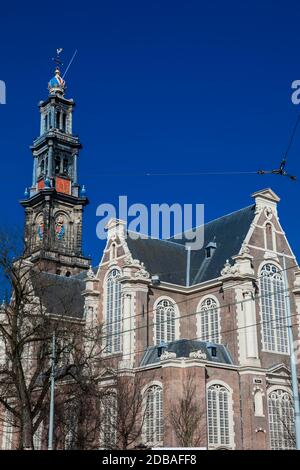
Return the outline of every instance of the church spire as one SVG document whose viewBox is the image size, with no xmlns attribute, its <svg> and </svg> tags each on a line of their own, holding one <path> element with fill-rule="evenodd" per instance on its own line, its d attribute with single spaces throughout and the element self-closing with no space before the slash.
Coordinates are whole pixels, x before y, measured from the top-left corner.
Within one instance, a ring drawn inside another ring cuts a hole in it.
<svg viewBox="0 0 300 470">
<path fill-rule="evenodd" d="M 64 49 L 60 48 L 57 51 L 56 58 L 53 59 L 56 64 L 55 73 L 54 77 L 50 79 L 49 83 L 48 84 L 48 89 L 50 93 L 50 95 L 57 94 L 64 96 L 65 88 L 66 88 L 64 79 L 61 76 L 60 69 L 61 65 L 63 65 L 60 59 L 60 55 Z"/>
<path fill-rule="evenodd" d="M 47 258 L 47 269 L 51 266 L 51 271 L 56 270 L 61 272 L 68 265 L 67 273 L 72 273 L 88 268 L 89 264 L 87 259 L 82 256 L 82 218 L 84 206 L 88 204 L 88 199 L 79 184 L 77 168 L 79 153 L 82 147 L 78 136 L 73 134 L 73 113 L 75 105 L 73 99 L 67 99 L 64 95 L 66 89 L 65 82 L 60 73 L 60 54 L 62 49 L 57 50 L 55 75 L 49 82 L 49 96 L 39 103 L 40 115 L 40 134 L 33 142 L 31 148 L 33 156 L 33 163 L 32 184 L 29 190 L 25 192 L 25 199 L 20 202 L 25 209 L 26 219 L 26 232 L 27 254 L 34 258 Z"/>
</svg>

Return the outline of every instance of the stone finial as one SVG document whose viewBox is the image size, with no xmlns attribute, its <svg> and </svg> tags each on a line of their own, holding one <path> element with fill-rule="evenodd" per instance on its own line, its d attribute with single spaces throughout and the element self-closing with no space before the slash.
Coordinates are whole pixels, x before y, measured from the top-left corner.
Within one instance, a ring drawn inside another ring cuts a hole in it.
<svg viewBox="0 0 300 470">
<path fill-rule="evenodd" d="M 90 280 L 96 279 L 94 278 L 96 277 L 94 272 L 91 266 L 90 266 L 88 271 L 87 272 L 87 278 Z"/>
<path fill-rule="evenodd" d="M 221 276 L 226 276 L 230 275 L 237 274 L 239 270 L 238 271 L 238 267 L 234 265 L 232 266 L 227 258 L 225 265 L 224 263 L 224 267 L 221 271 Z"/>
</svg>

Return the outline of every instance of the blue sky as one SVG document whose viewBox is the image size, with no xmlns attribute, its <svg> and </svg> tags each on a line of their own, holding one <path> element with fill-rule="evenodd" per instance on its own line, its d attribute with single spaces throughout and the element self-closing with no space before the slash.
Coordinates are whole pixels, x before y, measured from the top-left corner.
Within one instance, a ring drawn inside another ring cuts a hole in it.
<svg viewBox="0 0 300 470">
<path fill-rule="evenodd" d="M 57 47 L 63 47 L 65 64 L 77 48 L 78 55 L 67 76 L 68 96 L 74 98 L 77 104 L 74 118 L 75 132 L 80 135 L 84 148 L 80 157 L 80 182 L 86 185 L 91 204 L 86 208 L 84 228 L 84 245 L 86 254 L 92 254 L 95 263 L 100 259 L 103 243 L 96 238 L 96 207 L 103 202 L 116 203 L 119 195 L 128 195 L 128 203 L 204 203 L 206 221 L 251 204 L 250 193 L 270 185 L 282 199 L 279 209 L 280 220 L 299 259 L 300 208 L 299 204 L 300 184 L 275 176 L 244 175 L 220 176 L 188 176 L 146 177 L 138 174 L 148 172 L 252 171 L 278 166 L 300 109 L 291 102 L 291 82 L 300 78 L 300 58 L 299 1 L 222 1 L 206 2 L 199 0 L 105 1 L 79 3 L 65 1 L 58 5 L 45 2 L 7 2 L 0 10 L 0 42 L 1 56 L 0 77 L 7 85 L 7 105 L 0 105 L 0 146 L 1 224 L 23 227 L 23 210 L 17 203 L 31 182 L 32 160 L 29 146 L 39 131 L 38 101 L 47 96 L 47 83 L 53 73 L 52 58 Z M 288 159 L 288 170 L 300 178 L 300 127 Z"/>
</svg>

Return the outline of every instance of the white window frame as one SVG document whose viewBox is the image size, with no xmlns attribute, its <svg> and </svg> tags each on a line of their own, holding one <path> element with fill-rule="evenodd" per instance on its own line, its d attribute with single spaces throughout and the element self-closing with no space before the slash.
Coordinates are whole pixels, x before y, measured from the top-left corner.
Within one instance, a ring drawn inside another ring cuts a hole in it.
<svg viewBox="0 0 300 470">
<path fill-rule="evenodd" d="M 122 293 L 121 284 L 119 281 L 112 283 L 113 286 L 111 290 L 109 284 L 112 277 L 119 279 L 121 275 L 120 270 L 115 267 L 109 271 L 105 277 L 104 288 L 105 295 L 104 296 L 104 334 L 105 338 L 104 343 L 104 354 L 108 355 L 111 354 L 117 354 L 122 352 L 122 299 L 121 295 Z"/>
<path fill-rule="evenodd" d="M 225 383 L 221 381 L 208 382 L 206 389 L 207 429 L 208 449 L 224 448 L 231 449 L 235 448 L 234 441 L 233 406 L 232 393 L 232 389 Z M 227 423 L 224 427 L 224 409 L 222 409 L 222 403 L 220 399 L 221 392 L 226 398 L 227 405 L 226 418 Z M 214 403 L 210 404 L 210 392 L 216 390 L 216 398 Z"/>
<path fill-rule="evenodd" d="M 286 314 L 285 301 L 285 287 L 283 278 L 280 267 L 273 262 L 269 263 L 263 263 L 259 270 L 260 276 L 259 282 L 260 290 L 260 302 L 261 324 L 262 350 L 267 352 L 285 355 L 289 355 L 288 331 L 285 318 Z"/>
<path fill-rule="evenodd" d="M 153 308 L 153 322 L 154 326 L 153 331 L 153 344 L 158 345 L 162 342 L 168 343 L 179 339 L 180 335 L 180 313 L 177 305 L 175 301 L 171 297 L 165 296 L 160 296 L 155 302 Z M 158 321 L 158 316 L 157 311 L 159 307 L 162 308 L 165 310 L 163 321 Z M 173 310 L 171 322 L 165 318 L 166 316 L 166 312 L 169 308 Z M 166 306 L 159 306 L 164 302 L 166 302 Z M 160 329 L 160 335 L 158 334 Z"/>
<path fill-rule="evenodd" d="M 159 447 L 163 446 L 164 436 L 164 408 L 163 387 L 161 383 L 156 381 L 154 381 L 149 384 L 142 390 L 143 400 L 143 429 L 142 434 L 143 442 L 148 446 L 155 447 Z M 156 393 L 153 397 L 152 410 L 150 409 L 149 399 L 150 393 Z M 151 410 L 153 415 L 151 417 Z M 150 432 L 152 428 L 153 432 Z"/>
<path fill-rule="evenodd" d="M 198 305 L 197 310 L 197 338 L 201 341 L 207 341 L 219 344 L 221 344 L 221 330 L 220 309 L 220 305 L 218 299 L 213 295 L 208 294 L 201 299 Z M 206 320 L 207 332 L 203 331 L 203 320 L 207 319 Z M 207 308 L 207 304 L 210 300 L 215 304 L 213 307 Z M 217 324 L 217 334 L 213 329 Z"/>
<path fill-rule="evenodd" d="M 43 439 L 44 423 L 45 422 L 41 421 L 33 436 L 33 440 L 34 450 L 41 450 L 42 448 Z"/>
<path fill-rule="evenodd" d="M 11 412 L 6 408 L 4 411 L 3 416 L 4 414 L 4 419 L 1 424 L 2 431 L 1 446 L 1 450 L 11 450 L 13 447 L 13 437 L 14 431 L 13 420 L 13 416 Z"/>
<path fill-rule="evenodd" d="M 118 410 L 117 403 L 117 395 L 115 390 L 112 390 L 111 393 L 103 397 L 101 403 L 101 411 L 102 417 L 101 422 L 103 423 L 100 432 L 100 449 L 104 450 L 105 449 L 112 450 L 116 448 L 117 444 L 117 434 L 116 423 Z M 109 438 L 110 445 L 107 445 L 106 434 Z"/>
<path fill-rule="evenodd" d="M 268 399 L 269 436 L 270 448 L 273 450 L 291 450 L 295 449 L 295 442 L 291 440 L 291 434 L 293 434 L 294 428 L 294 424 L 291 427 L 291 423 L 294 423 L 294 409 L 291 392 L 287 387 L 283 387 L 279 385 L 273 385 L 268 391 L 267 399 Z M 290 423 L 285 423 L 284 424 L 283 413 L 288 411 Z M 289 403 L 288 410 L 283 408 L 282 403 Z M 288 426 L 289 431 L 286 430 Z"/>
</svg>

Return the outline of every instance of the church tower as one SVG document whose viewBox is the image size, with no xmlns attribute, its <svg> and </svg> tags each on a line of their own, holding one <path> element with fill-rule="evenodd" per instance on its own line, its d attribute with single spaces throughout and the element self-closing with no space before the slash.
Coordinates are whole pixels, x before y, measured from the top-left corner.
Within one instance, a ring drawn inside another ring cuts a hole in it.
<svg viewBox="0 0 300 470">
<path fill-rule="evenodd" d="M 56 66 L 55 75 L 48 84 L 49 94 L 47 99 L 39 103 L 40 115 L 40 135 L 34 141 L 31 147 L 33 158 L 33 167 L 32 186 L 25 191 L 25 198 L 20 202 L 25 210 L 25 256 L 34 263 L 38 264 L 40 269 L 56 274 L 69 276 L 89 268 L 89 259 L 82 255 L 82 221 L 84 208 L 88 203 L 84 186 L 80 187 L 78 183 L 77 166 L 79 152 L 82 147 L 78 137 L 73 134 L 72 125 L 72 118 L 75 105 L 73 99 L 68 99 L 64 96 L 66 88 L 65 81 L 61 78 L 59 66 Z"/>
</svg>

